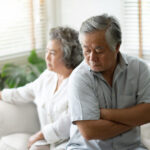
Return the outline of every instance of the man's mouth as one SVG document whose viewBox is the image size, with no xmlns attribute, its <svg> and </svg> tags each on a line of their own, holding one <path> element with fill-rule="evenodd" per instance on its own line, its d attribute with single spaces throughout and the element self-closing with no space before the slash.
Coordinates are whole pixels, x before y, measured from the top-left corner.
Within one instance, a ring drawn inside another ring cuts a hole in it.
<svg viewBox="0 0 150 150">
<path fill-rule="evenodd" d="M 90 62 L 90 65 L 93 66 L 99 66 L 99 64 L 95 62 Z"/>
</svg>

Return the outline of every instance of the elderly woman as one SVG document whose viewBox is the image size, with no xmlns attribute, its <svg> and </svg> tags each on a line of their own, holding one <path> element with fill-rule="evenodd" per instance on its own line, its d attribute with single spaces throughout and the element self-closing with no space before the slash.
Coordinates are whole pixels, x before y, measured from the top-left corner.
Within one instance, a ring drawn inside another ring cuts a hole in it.
<svg viewBox="0 0 150 150">
<path fill-rule="evenodd" d="M 29 102 L 34 101 L 37 106 L 37 108 L 41 125 L 41 129 L 42 130 L 30 137 L 28 146 L 30 150 L 59 150 L 65 149 L 65 145 L 69 137 L 70 123 L 70 119 L 68 111 L 67 87 L 69 78 L 68 78 L 74 68 L 81 62 L 83 57 L 80 45 L 78 39 L 78 33 L 74 30 L 70 28 L 66 27 L 57 27 L 50 30 L 50 39 L 47 46 L 46 56 L 45 58 L 47 65 L 47 69 L 40 76 L 40 77 L 33 82 L 26 85 L 22 87 L 13 89 L 5 89 L 0 92 L 0 99 L 14 104 L 19 103 L 25 103 Z"/>
</svg>

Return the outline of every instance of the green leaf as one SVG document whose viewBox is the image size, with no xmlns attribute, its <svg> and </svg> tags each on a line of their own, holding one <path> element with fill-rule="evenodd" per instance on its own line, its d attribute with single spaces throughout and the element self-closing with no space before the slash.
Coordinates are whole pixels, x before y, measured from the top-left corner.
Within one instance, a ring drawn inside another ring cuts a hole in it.
<svg viewBox="0 0 150 150">
<path fill-rule="evenodd" d="M 28 64 L 27 64 L 23 66 L 16 65 L 12 64 L 5 64 L 2 69 L 0 76 L 0 89 L 3 89 L 5 87 L 13 88 L 15 87 L 19 87 L 24 85 L 30 82 L 35 80 L 46 68 L 46 64 L 44 59 L 41 58 L 37 55 L 35 50 L 32 50 L 29 57 L 28 58 Z"/>
<path fill-rule="evenodd" d="M 36 67 L 41 74 L 46 68 L 46 65 L 45 60 L 41 58 L 37 55 L 35 50 L 32 50 L 29 57 L 28 58 L 28 62 L 34 66 L 35 66 L 35 69 Z"/>
</svg>

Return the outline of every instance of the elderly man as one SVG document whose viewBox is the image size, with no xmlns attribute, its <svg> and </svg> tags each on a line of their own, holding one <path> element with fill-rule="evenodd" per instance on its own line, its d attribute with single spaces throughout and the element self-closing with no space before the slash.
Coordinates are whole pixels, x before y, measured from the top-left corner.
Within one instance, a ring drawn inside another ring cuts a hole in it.
<svg viewBox="0 0 150 150">
<path fill-rule="evenodd" d="M 103 14 L 105 15 L 91 17 L 82 24 L 79 36 L 85 59 L 74 71 L 71 76 L 69 86 L 69 97 L 72 122 L 70 140 L 67 146 L 67 150 L 117 150 L 146 150 L 146 148 L 142 145 L 140 137 L 140 130 L 139 126 L 150 121 L 150 116 L 149 118 L 150 110 L 150 72 L 148 66 L 143 61 L 133 57 L 122 54 L 119 50 L 121 43 L 121 31 L 119 23 L 114 17 Z"/>
</svg>

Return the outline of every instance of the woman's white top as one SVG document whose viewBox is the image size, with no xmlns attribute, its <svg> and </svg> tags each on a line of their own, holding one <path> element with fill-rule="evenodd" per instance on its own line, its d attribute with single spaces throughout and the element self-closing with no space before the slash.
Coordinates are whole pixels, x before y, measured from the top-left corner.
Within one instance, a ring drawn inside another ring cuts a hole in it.
<svg viewBox="0 0 150 150">
<path fill-rule="evenodd" d="M 69 138 L 69 131 L 71 122 L 70 120 L 70 116 L 68 112 L 68 108 L 67 89 L 68 81 L 69 79 L 67 78 L 63 81 L 59 88 L 55 93 L 55 90 L 57 85 L 57 81 L 58 79 L 57 74 L 48 70 L 45 70 L 40 76 L 40 77 L 33 82 L 30 83 L 24 86 L 19 88 L 9 89 L 4 89 L 2 92 L 2 99 L 5 101 L 16 104 L 21 103 L 27 103 L 33 101 L 34 101 L 37 106 L 37 108 L 41 125 L 41 129 L 47 142 L 48 143 L 54 146 L 51 147 L 55 147 L 54 145 L 59 145 L 59 143 L 62 143 Z"/>
</svg>

